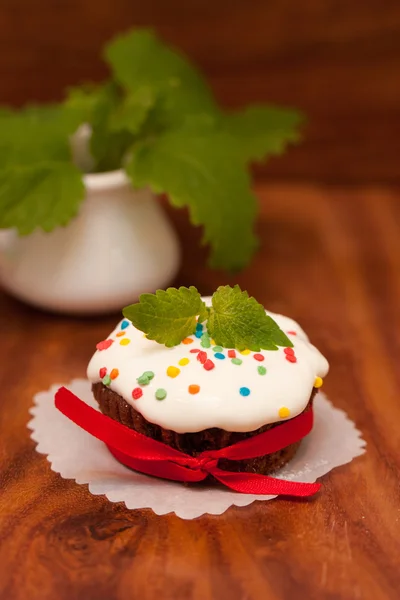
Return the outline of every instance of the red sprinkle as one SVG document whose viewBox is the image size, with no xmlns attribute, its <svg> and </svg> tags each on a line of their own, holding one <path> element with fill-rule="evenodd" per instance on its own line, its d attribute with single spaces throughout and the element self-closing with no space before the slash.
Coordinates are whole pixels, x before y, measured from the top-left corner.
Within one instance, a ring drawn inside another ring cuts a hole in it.
<svg viewBox="0 0 400 600">
<path fill-rule="evenodd" d="M 236 354 L 235 350 L 231 349 L 233 350 L 228 350 L 228 357 L 231 358 L 236 358 Z"/>
<path fill-rule="evenodd" d="M 191 348 L 190 353 L 199 353 L 200 351 L 200 349 L 192 349 Z"/>
<path fill-rule="evenodd" d="M 103 379 L 107 373 L 107 368 L 105 367 L 101 368 L 100 367 L 99 374 L 100 378 Z"/>
<path fill-rule="evenodd" d="M 207 353 L 203 351 L 200 351 L 197 355 L 197 360 L 199 360 L 201 364 L 203 364 L 204 365 L 207 359 Z"/>
<path fill-rule="evenodd" d="M 110 339 L 109 339 L 99 342 L 96 346 L 97 350 L 102 351 L 100 350 L 105 350 L 107 349 L 113 344 L 114 340 Z"/>
<path fill-rule="evenodd" d="M 294 352 L 293 348 L 289 347 L 285 348 L 284 347 L 284 352 L 286 355 L 290 355 L 294 356 Z"/>
<path fill-rule="evenodd" d="M 254 354 L 254 359 L 260 362 L 264 361 L 265 357 L 261 354 L 257 353 L 258 354 Z"/>
<path fill-rule="evenodd" d="M 132 396 L 134 400 L 138 400 L 143 394 L 143 392 L 141 388 L 135 388 L 132 392 Z"/>
<path fill-rule="evenodd" d="M 297 358 L 293 355 L 287 354 L 286 356 L 286 360 L 292 363 L 296 363 L 297 362 Z"/>
<path fill-rule="evenodd" d="M 290 335 L 296 335 L 298 334 L 294 331 L 288 331 L 286 332 Z"/>
<path fill-rule="evenodd" d="M 208 371 L 212 370 L 215 366 L 215 364 L 209 359 L 207 359 L 204 364 L 204 369 Z"/>
</svg>

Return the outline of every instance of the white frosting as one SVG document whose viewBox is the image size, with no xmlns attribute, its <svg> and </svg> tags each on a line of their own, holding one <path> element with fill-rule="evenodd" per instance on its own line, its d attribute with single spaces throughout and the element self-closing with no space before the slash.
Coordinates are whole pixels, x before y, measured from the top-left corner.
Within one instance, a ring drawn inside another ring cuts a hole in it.
<svg viewBox="0 0 400 600">
<path fill-rule="evenodd" d="M 245 356 L 236 350 L 236 357 L 242 360 L 242 365 L 234 364 L 228 356 L 228 349 L 223 349 L 224 360 L 216 358 L 212 347 L 203 349 L 199 339 L 192 335 L 192 343 L 169 348 L 149 340 L 129 322 L 122 320 L 107 339 L 114 341 L 107 349 L 96 351 L 88 366 L 87 375 L 92 384 L 101 381 L 100 370 L 115 378 L 108 381 L 109 388 L 121 396 L 150 422 L 179 433 L 200 431 L 207 428 L 217 427 L 228 431 L 243 432 L 252 431 L 264 425 L 294 417 L 303 411 L 309 400 L 316 377 L 324 378 L 329 368 L 328 362 L 316 348 L 310 343 L 306 334 L 295 321 L 287 317 L 266 311 L 277 323 L 292 341 L 296 362 L 289 362 L 284 348 L 274 351 L 251 352 Z M 211 370 L 207 371 L 191 350 L 203 350 L 216 366 Z M 152 371 L 155 377 L 146 385 L 139 385 L 137 379 L 146 371 Z M 173 378 L 166 373 L 169 366 L 177 367 L 181 372 Z M 155 393 L 159 389 L 164 389 L 167 394 L 164 400 L 158 400 Z M 142 391 L 142 396 L 136 400 L 132 396 L 132 391 L 138 388 Z M 189 392 L 190 385 L 198 385 L 201 389 L 195 394 Z M 241 388 L 248 388 L 250 394 L 244 397 L 240 392 Z M 179 360 L 189 358 L 189 363 L 184 366 L 179 365 Z M 254 358 L 254 354 L 261 354 L 264 359 L 261 363 Z M 266 374 L 260 374 L 257 367 L 266 367 Z M 125 329 L 120 328 L 124 322 Z"/>
</svg>

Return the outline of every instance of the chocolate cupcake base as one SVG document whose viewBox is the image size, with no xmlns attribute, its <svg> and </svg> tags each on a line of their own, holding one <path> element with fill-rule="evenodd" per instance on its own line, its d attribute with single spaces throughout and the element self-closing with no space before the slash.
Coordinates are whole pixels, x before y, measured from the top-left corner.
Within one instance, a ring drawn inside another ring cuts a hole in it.
<svg viewBox="0 0 400 600">
<path fill-rule="evenodd" d="M 196 456 L 203 451 L 220 449 L 264 432 L 275 427 L 279 427 L 282 423 L 274 423 L 263 426 L 251 432 L 228 432 L 218 428 L 211 428 L 193 433 L 177 433 L 149 422 L 119 395 L 99 382 L 92 385 L 92 391 L 102 413 L 130 428 L 144 435 L 192 456 Z M 273 453 L 255 458 L 237 461 L 222 459 L 218 463 L 220 468 L 224 470 L 242 472 L 252 472 L 266 475 L 275 472 L 292 459 L 301 444 L 301 440 Z M 306 412 L 311 409 L 317 389 L 313 388 L 310 399 L 305 409 Z"/>
</svg>

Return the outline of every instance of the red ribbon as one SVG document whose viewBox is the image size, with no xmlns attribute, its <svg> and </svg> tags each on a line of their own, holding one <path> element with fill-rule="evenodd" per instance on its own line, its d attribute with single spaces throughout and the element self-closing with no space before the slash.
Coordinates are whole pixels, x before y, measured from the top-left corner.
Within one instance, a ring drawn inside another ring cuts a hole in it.
<svg viewBox="0 0 400 600">
<path fill-rule="evenodd" d="M 287 495 L 303 497 L 312 495 L 320 489 L 320 484 L 288 481 L 254 473 L 244 472 L 232 472 L 219 469 L 218 459 L 240 460 L 254 458 L 275 452 L 305 437 L 312 430 L 313 418 L 312 409 L 265 432 L 218 450 L 206 451 L 194 457 L 139 433 L 106 416 L 88 405 L 63 386 L 55 394 L 55 406 L 68 418 L 83 429 L 106 444 L 109 450 L 118 461 L 130 468 L 149 475 L 182 482 L 198 482 L 204 480 L 209 474 L 226 486 L 237 492 L 261 495 Z"/>
</svg>

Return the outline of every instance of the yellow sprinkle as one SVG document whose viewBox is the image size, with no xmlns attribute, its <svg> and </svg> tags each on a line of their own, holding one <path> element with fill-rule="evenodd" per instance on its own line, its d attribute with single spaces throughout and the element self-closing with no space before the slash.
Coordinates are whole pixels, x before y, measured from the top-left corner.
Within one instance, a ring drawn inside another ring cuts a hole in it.
<svg viewBox="0 0 400 600">
<path fill-rule="evenodd" d="M 240 351 L 240 354 L 245 355 L 251 354 L 249 353 L 252 352 L 248 349 L 244 349 L 246 350 Z"/>
<path fill-rule="evenodd" d="M 286 418 L 290 416 L 290 412 L 288 408 L 286 407 L 281 407 L 279 410 L 279 417 L 282 418 Z"/>
<path fill-rule="evenodd" d="M 130 339 L 126 338 L 124 338 L 120 341 L 120 345 L 123 345 L 124 346 L 129 344 L 130 343 Z"/>
<path fill-rule="evenodd" d="M 213 339 L 211 339 L 211 345 L 214 345 L 212 346 L 216 345 L 215 340 Z"/>
<path fill-rule="evenodd" d="M 316 388 L 320 388 L 323 384 L 323 379 L 321 377 L 317 376 L 315 379 L 314 383 L 314 387 Z"/>
<path fill-rule="evenodd" d="M 145 332 L 143 335 L 144 338 L 147 338 L 147 334 Z"/>
<path fill-rule="evenodd" d="M 180 369 L 174 366 L 169 366 L 167 369 L 167 375 L 172 378 L 173 378 L 177 377 L 180 373 Z"/>
<path fill-rule="evenodd" d="M 188 358 L 182 358 L 183 359 L 179 360 L 179 363 L 177 363 L 181 366 L 185 366 L 190 362 Z"/>
<path fill-rule="evenodd" d="M 124 331 L 120 331 L 122 332 L 118 332 L 116 335 L 116 337 L 120 337 L 124 336 L 126 332 Z"/>
</svg>

